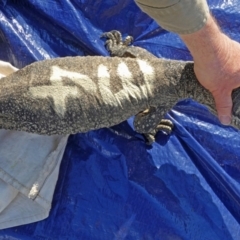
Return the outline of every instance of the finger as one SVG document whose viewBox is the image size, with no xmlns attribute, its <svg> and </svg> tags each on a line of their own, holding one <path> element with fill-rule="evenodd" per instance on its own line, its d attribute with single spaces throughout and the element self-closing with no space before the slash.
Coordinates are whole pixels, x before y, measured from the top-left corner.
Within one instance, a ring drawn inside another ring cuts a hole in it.
<svg viewBox="0 0 240 240">
<path fill-rule="evenodd" d="M 215 95 L 214 97 L 217 111 L 218 115 L 218 117 L 221 123 L 225 125 L 229 125 L 231 123 L 232 107 L 232 99 L 231 94 L 227 94 L 226 93 L 219 95 Z"/>
</svg>

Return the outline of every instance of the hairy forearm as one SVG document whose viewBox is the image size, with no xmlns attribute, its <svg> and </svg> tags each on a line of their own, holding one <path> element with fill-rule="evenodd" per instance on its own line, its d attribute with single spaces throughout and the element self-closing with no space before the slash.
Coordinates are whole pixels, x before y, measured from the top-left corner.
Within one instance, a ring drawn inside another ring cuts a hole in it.
<svg viewBox="0 0 240 240">
<path fill-rule="evenodd" d="M 180 35 L 180 36 L 190 51 L 193 57 L 195 63 L 201 64 L 205 59 L 215 62 L 217 60 L 219 61 L 224 60 L 225 56 L 225 51 L 223 54 L 223 49 L 225 49 L 225 40 L 227 37 L 223 34 L 212 16 L 209 16 L 209 17 L 204 27 L 198 31 L 193 33 L 189 34 Z"/>
<path fill-rule="evenodd" d="M 204 27 L 198 31 L 187 35 L 181 35 L 181 37 L 189 49 L 194 59 L 194 71 L 200 83 L 211 92 L 215 100 L 217 110 L 220 121 L 224 124 L 229 124 L 231 120 L 232 100 L 231 95 L 233 90 L 240 86 L 240 69 L 238 64 L 240 57 L 240 44 L 232 40 L 220 30 L 212 16 L 210 16 Z"/>
</svg>

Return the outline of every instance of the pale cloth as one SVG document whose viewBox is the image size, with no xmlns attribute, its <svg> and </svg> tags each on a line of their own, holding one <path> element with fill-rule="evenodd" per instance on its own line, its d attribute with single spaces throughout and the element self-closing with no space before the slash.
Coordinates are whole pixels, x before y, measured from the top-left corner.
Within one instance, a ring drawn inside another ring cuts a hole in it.
<svg viewBox="0 0 240 240">
<path fill-rule="evenodd" d="M 55 188 L 58 177 L 60 164 L 67 142 L 68 136 L 42 136 L 35 134 L 0 129 L 0 134 L 0 229 L 8 228 L 38 221 L 48 217 Z M 8 75 L 17 70 L 19 70 L 10 64 L 2 61 L 0 61 L 0 78 Z"/>
</svg>

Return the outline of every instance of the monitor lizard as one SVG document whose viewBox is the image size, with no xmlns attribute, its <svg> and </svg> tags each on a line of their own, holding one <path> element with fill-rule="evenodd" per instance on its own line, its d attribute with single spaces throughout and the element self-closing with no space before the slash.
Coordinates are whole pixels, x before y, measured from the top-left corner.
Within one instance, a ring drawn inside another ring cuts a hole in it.
<svg viewBox="0 0 240 240">
<path fill-rule="evenodd" d="M 157 58 L 146 50 L 139 47 L 129 46 L 132 40 L 130 36 L 123 40 L 120 32 L 114 30 L 103 35 L 106 39 L 106 46 L 112 57 L 96 56 L 88 56 L 66 57 L 51 59 L 35 62 L 0 80 L 0 128 L 47 135 L 64 134 L 73 134 L 115 125 L 135 115 L 134 126 L 136 131 L 145 135 L 148 142 L 152 142 L 157 131 L 163 130 L 170 134 L 173 124 L 168 120 L 164 120 L 164 114 L 168 111 L 181 99 L 190 98 L 207 106 L 212 113 L 216 115 L 215 102 L 209 91 L 202 87 L 195 76 L 193 68 L 193 62 L 180 61 Z M 232 125 L 240 129 L 240 89 L 233 90 L 233 112 Z"/>
</svg>

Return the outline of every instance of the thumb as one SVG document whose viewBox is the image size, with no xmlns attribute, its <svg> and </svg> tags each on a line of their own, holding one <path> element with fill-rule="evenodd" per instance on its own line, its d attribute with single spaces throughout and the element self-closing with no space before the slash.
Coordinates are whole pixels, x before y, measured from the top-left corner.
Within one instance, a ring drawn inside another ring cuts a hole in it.
<svg viewBox="0 0 240 240">
<path fill-rule="evenodd" d="M 231 123 L 232 107 L 232 98 L 231 93 L 229 94 L 225 94 L 227 93 L 213 96 L 215 100 L 216 107 L 218 115 L 218 117 L 220 121 L 223 125 L 228 125 Z"/>
</svg>

